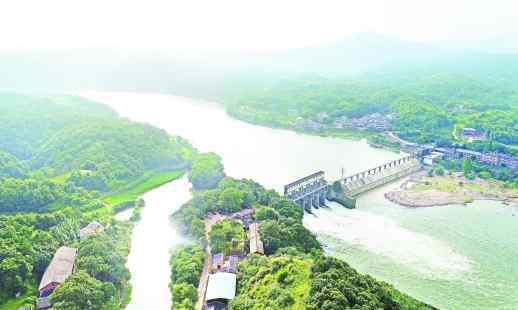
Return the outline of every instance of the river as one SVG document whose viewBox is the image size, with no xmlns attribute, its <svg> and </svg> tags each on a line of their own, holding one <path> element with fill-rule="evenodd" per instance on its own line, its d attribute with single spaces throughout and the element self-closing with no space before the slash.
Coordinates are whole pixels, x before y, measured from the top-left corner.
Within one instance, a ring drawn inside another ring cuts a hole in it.
<svg viewBox="0 0 518 310">
<path fill-rule="evenodd" d="M 175 230 L 168 216 L 191 198 L 190 187 L 187 177 L 183 177 L 153 190 L 142 196 L 146 204 L 141 213 L 141 219 L 136 225 L 132 234 L 131 249 L 127 264 L 131 274 L 132 295 L 130 303 L 126 310 L 162 309 L 167 310 L 171 308 L 171 297 L 168 285 L 170 280 L 169 250 L 186 241 Z"/>
<path fill-rule="evenodd" d="M 384 199 L 383 193 L 400 184 L 394 183 L 360 196 L 357 210 L 348 210 L 330 202 L 330 209 L 315 210 L 315 215 L 305 215 L 304 224 L 316 234 L 329 254 L 343 258 L 360 271 L 390 283 L 408 294 L 443 309 L 494 310 L 518 310 L 518 215 L 517 208 L 494 202 L 477 202 L 468 206 L 454 206 L 413 209 L 398 206 Z M 402 156 L 389 151 L 372 148 L 365 142 L 303 135 L 288 131 L 252 125 L 230 118 L 218 105 L 191 99 L 155 94 L 80 92 L 84 96 L 109 105 L 126 118 L 148 123 L 189 139 L 200 151 L 213 151 L 222 156 L 227 174 L 239 178 L 250 178 L 280 192 L 283 185 L 318 170 L 324 170 L 328 179 L 338 179 L 342 166 L 349 175 Z M 170 213 L 188 198 L 188 185 L 184 181 L 171 183 L 144 196 L 147 204 L 140 223 L 136 227 L 128 265 L 133 275 L 134 290 L 130 309 L 144 309 L 151 305 L 153 309 L 168 309 L 167 278 L 165 274 L 168 267 L 165 257 L 168 251 L 180 237 L 171 232 L 172 228 L 164 220 L 166 213 Z"/>
</svg>

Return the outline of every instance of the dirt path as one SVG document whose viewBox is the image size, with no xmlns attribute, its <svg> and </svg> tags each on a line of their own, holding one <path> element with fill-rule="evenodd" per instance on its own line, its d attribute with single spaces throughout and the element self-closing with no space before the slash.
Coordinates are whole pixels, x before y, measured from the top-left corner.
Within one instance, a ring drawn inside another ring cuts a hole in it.
<svg viewBox="0 0 518 310">
<path fill-rule="evenodd" d="M 198 299 L 196 304 L 195 309 L 202 310 L 204 304 L 205 298 L 208 282 L 208 278 L 210 266 L 212 263 L 212 257 L 210 245 L 209 240 L 209 233 L 213 225 L 227 217 L 216 213 L 216 214 L 211 215 L 204 220 L 205 228 L 205 238 L 207 242 L 205 257 L 205 261 L 202 273 L 200 279 L 198 289 Z"/>
</svg>

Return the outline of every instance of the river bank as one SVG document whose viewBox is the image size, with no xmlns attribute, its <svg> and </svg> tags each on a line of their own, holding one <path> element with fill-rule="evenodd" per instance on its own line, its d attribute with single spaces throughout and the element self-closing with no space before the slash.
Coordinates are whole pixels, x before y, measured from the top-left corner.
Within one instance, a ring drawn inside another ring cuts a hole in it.
<svg viewBox="0 0 518 310">
<path fill-rule="evenodd" d="M 399 187 L 400 189 L 390 191 L 384 194 L 385 198 L 392 202 L 402 206 L 415 208 L 420 207 L 427 207 L 466 204 L 470 203 L 476 200 L 489 200 L 498 201 L 506 203 L 518 203 L 518 190 L 509 189 L 505 187 L 503 182 L 492 180 L 486 180 L 478 178 L 473 180 L 466 179 L 461 173 L 454 173 L 451 175 L 429 177 L 424 171 L 413 175 Z"/>
</svg>

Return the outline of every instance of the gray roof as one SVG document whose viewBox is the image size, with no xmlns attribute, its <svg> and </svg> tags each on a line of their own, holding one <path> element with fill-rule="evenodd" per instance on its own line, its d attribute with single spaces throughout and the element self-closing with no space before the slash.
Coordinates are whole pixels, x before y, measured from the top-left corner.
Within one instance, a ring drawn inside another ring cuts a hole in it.
<svg viewBox="0 0 518 310">
<path fill-rule="evenodd" d="M 237 277 L 234 273 L 219 272 L 221 273 L 210 274 L 209 276 L 207 289 L 206 294 L 206 301 L 218 299 L 232 300 L 235 296 L 236 290 L 236 283 Z"/>
<path fill-rule="evenodd" d="M 249 228 L 250 249 L 250 253 L 257 253 L 264 254 L 264 248 L 263 243 L 260 236 L 259 229 L 259 224 L 257 223 L 252 223 Z"/>
<path fill-rule="evenodd" d="M 57 283 L 61 284 L 72 274 L 74 267 L 75 260 L 77 253 L 77 249 L 63 246 L 58 249 L 55 254 L 51 262 L 47 268 L 43 276 L 39 286 L 39 290 L 43 289 L 46 286 L 51 283 Z"/>
<path fill-rule="evenodd" d="M 95 221 L 89 223 L 86 227 L 82 228 L 79 233 L 80 239 L 82 239 L 99 231 L 102 231 L 104 228 L 101 224 Z"/>
<path fill-rule="evenodd" d="M 479 156 L 483 153 L 479 152 L 465 149 L 457 149 L 457 152 L 463 154 L 467 154 L 477 156 Z"/>
</svg>

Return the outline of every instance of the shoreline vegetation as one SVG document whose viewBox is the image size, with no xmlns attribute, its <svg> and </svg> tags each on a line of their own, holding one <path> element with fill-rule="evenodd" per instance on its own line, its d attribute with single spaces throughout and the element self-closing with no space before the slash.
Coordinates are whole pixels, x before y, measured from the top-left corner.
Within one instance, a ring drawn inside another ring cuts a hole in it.
<svg viewBox="0 0 518 310">
<path fill-rule="evenodd" d="M 111 194 L 106 195 L 102 200 L 108 208 L 113 208 L 115 212 L 119 212 L 125 209 L 133 207 L 135 202 L 144 194 L 160 186 L 173 181 L 181 177 L 186 171 L 169 171 L 167 172 L 147 172 L 144 176 Z"/>
<path fill-rule="evenodd" d="M 504 183 L 496 180 L 485 180 L 480 178 L 468 179 L 458 172 L 440 176 L 428 176 L 426 172 L 418 172 L 401 184 L 400 189 L 385 193 L 385 198 L 394 203 L 407 207 L 415 208 L 467 204 L 471 203 L 477 200 L 486 200 L 499 201 L 505 204 L 518 204 L 518 190 L 514 189 L 506 188 Z"/>
</svg>

